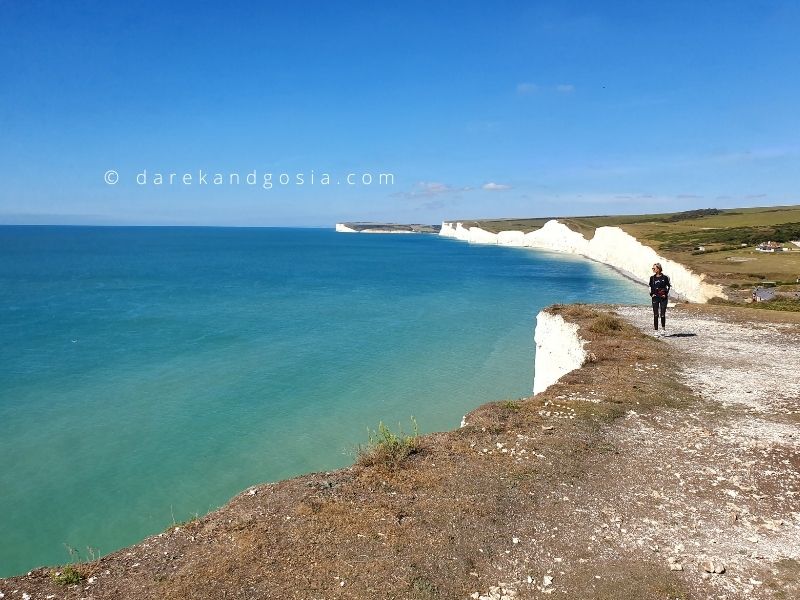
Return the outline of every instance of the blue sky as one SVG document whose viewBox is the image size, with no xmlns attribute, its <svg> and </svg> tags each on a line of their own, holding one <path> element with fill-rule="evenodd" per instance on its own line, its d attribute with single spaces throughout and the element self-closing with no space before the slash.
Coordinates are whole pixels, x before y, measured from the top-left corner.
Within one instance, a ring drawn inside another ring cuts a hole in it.
<svg viewBox="0 0 800 600">
<path fill-rule="evenodd" d="M 513 2 L 291 3 L 37 2 L 0 0 L 0 222 L 326 226 L 341 220 L 428 222 L 459 218 L 659 212 L 704 207 L 754 206 L 799 203 L 797 174 L 800 170 L 800 3 L 794 1 L 626 2 Z M 349 173 L 394 174 L 394 185 L 347 186 L 342 179 Z M 192 184 L 152 185 L 154 173 L 192 174 Z M 289 174 L 292 183 L 267 190 L 260 185 L 264 173 Z M 258 185 L 228 184 L 229 174 L 255 172 Z M 225 175 L 225 185 L 198 184 L 200 171 Z M 331 174 L 331 185 L 308 185 L 310 171 Z M 111 168 L 120 176 L 115 186 L 103 180 Z M 148 183 L 140 186 L 135 177 L 147 169 Z M 305 185 L 294 184 L 296 173 L 305 173 Z"/>
</svg>

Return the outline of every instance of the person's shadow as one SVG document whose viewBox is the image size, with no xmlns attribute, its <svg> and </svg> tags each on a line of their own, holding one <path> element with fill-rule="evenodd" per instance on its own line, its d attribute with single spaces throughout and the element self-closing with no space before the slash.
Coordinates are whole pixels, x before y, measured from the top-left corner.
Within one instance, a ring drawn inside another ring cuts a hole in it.
<svg viewBox="0 0 800 600">
<path fill-rule="evenodd" d="M 668 334 L 664 337 L 695 337 L 698 335 L 695 333 L 674 333 L 670 334 Z"/>
</svg>

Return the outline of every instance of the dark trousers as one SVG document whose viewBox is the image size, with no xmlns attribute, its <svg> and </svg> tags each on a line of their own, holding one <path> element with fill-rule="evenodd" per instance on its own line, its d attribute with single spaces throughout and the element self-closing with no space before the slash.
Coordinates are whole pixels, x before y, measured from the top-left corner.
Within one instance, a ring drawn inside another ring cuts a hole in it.
<svg viewBox="0 0 800 600">
<path fill-rule="evenodd" d="M 665 327 L 665 318 L 668 298 L 660 298 L 655 295 L 652 299 L 652 304 L 654 319 L 654 329 L 658 331 L 658 321 L 660 315 L 661 324 L 662 328 Z"/>
</svg>

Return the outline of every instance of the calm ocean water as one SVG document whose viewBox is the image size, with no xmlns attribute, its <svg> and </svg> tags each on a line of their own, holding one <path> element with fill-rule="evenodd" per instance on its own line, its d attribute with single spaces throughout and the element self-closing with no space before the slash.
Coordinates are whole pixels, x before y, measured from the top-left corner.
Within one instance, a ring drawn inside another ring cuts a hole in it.
<svg viewBox="0 0 800 600">
<path fill-rule="evenodd" d="M 464 414 L 485 401 L 529 395 L 533 383 L 533 324 L 538 309 L 555 302 L 641 302 L 643 290 L 601 265 L 573 257 L 516 249 L 473 246 L 432 236 L 335 234 L 333 230 L 186 228 L 0 227 L 0 575 L 14 574 L 42 564 L 68 562 L 67 544 L 87 557 L 89 546 L 104 554 L 222 504 L 250 484 L 349 465 L 353 449 L 380 420 L 409 429 L 412 414 L 423 432 L 455 428 Z"/>
</svg>

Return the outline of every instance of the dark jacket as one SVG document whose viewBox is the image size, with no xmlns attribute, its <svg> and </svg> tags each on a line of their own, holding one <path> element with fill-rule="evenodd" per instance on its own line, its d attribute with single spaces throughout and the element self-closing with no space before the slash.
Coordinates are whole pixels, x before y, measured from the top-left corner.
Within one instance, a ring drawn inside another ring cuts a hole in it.
<svg viewBox="0 0 800 600">
<path fill-rule="evenodd" d="M 667 298 L 671 287 L 670 278 L 666 275 L 662 273 L 659 275 L 652 275 L 649 280 L 650 295 L 652 299 L 661 298 Z"/>
</svg>

